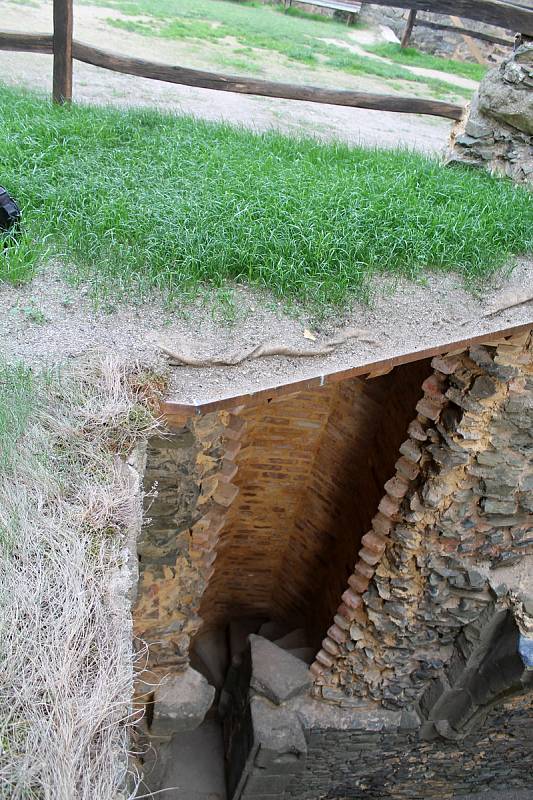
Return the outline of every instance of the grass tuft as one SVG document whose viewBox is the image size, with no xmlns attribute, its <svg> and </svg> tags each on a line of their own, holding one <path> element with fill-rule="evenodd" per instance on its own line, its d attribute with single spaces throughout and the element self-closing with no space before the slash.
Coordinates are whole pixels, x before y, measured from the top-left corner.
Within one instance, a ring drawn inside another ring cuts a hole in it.
<svg viewBox="0 0 533 800">
<path fill-rule="evenodd" d="M 273 132 L 258 135 L 232 127 L 144 110 L 126 111 L 86 106 L 56 107 L 32 95 L 5 88 L 0 89 L 0 162 L 2 181 L 23 207 L 23 232 L 16 246 L 4 249 L 0 278 L 14 283 L 29 279 L 52 258 L 62 262 L 69 277 L 91 281 L 95 294 L 134 292 L 141 295 L 159 288 L 175 298 L 198 290 L 207 284 L 218 289 L 234 281 L 272 290 L 278 297 L 318 304 L 344 303 L 350 296 L 364 297 L 373 276 L 383 273 L 418 278 L 426 268 L 457 271 L 469 280 L 480 280 L 508 261 L 509 257 L 532 249 L 533 214 L 529 191 L 510 182 L 465 168 L 445 169 L 434 159 L 410 152 L 370 150 L 308 140 L 295 140 Z"/>
</svg>

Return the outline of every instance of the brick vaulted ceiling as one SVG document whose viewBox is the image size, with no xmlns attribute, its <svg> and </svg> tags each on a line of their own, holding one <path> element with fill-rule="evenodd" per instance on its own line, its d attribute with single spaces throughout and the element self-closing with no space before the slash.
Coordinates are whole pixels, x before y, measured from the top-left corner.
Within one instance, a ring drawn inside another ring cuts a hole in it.
<svg viewBox="0 0 533 800">
<path fill-rule="evenodd" d="M 362 536 L 367 531 L 383 492 L 383 485 L 393 473 L 400 446 L 421 394 L 421 384 L 430 372 L 429 360 L 397 367 L 389 374 L 369 380 L 355 378 L 321 388 L 286 395 L 243 410 L 247 425 L 234 482 L 240 490 L 228 513 L 218 546 L 215 570 L 203 597 L 200 613 L 206 627 L 221 625 L 237 615 L 260 614 L 307 627 L 310 637 L 319 643 L 345 586 Z"/>
</svg>

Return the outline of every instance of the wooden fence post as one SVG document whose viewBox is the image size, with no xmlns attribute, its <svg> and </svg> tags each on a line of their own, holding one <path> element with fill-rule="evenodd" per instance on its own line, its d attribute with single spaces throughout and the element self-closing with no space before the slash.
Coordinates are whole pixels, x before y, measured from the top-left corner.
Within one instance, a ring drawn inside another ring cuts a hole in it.
<svg viewBox="0 0 533 800">
<path fill-rule="evenodd" d="M 406 48 L 409 44 L 410 37 L 414 26 L 417 12 L 417 11 L 410 8 L 406 25 L 401 41 L 401 48 Z"/>
<path fill-rule="evenodd" d="M 54 0 L 53 7 L 53 22 L 54 26 L 53 43 L 53 99 L 55 103 L 61 104 L 72 101 L 72 84 L 73 62 L 72 51 L 73 29 L 73 0 Z"/>
</svg>

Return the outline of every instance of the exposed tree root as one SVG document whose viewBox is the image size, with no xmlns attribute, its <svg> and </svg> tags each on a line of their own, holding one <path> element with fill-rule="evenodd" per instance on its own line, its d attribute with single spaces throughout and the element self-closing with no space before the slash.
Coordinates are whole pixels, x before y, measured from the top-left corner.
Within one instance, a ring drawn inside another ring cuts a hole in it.
<svg viewBox="0 0 533 800">
<path fill-rule="evenodd" d="M 527 288 L 527 289 L 519 291 L 513 289 L 500 296 L 498 304 L 489 311 L 482 316 L 487 317 L 492 316 L 502 311 L 524 304 L 533 300 L 533 293 L 531 287 Z"/>
<path fill-rule="evenodd" d="M 205 367 L 228 366 L 236 366 L 247 360 L 263 357 L 278 356 L 284 356 L 294 358 L 323 356 L 331 353 L 340 345 L 351 339 L 356 339 L 370 343 L 377 344 L 376 340 L 370 337 L 369 331 L 362 329 L 348 328 L 326 341 L 321 346 L 314 349 L 303 349 L 282 345 L 271 344 L 264 342 L 254 348 L 227 356 L 201 357 L 195 357 L 183 352 L 160 343 L 158 348 L 168 356 L 170 364 L 176 366 Z"/>
</svg>

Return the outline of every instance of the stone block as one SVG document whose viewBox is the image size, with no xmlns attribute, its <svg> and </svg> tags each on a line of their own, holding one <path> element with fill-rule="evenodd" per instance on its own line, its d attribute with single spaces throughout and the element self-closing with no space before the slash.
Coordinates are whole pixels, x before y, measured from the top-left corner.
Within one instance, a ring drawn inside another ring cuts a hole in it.
<svg viewBox="0 0 533 800">
<path fill-rule="evenodd" d="M 284 707 L 275 707 L 261 698 L 253 697 L 250 703 L 254 742 L 258 748 L 254 761 L 255 765 L 275 774 L 281 774 L 285 772 L 294 772 L 303 764 L 307 751 L 306 739 L 301 724 L 296 713 Z"/>
<path fill-rule="evenodd" d="M 252 634 L 250 638 L 252 669 L 250 685 L 252 689 L 278 705 L 300 694 L 307 692 L 311 685 L 311 677 L 306 664 L 289 653 L 263 637 Z"/>
<path fill-rule="evenodd" d="M 153 716 L 150 727 L 150 734 L 158 736 L 170 736 L 175 733 L 196 729 L 203 721 L 215 697 L 215 690 L 200 673 L 189 667 L 185 672 L 165 677 L 154 692 Z"/>
</svg>

